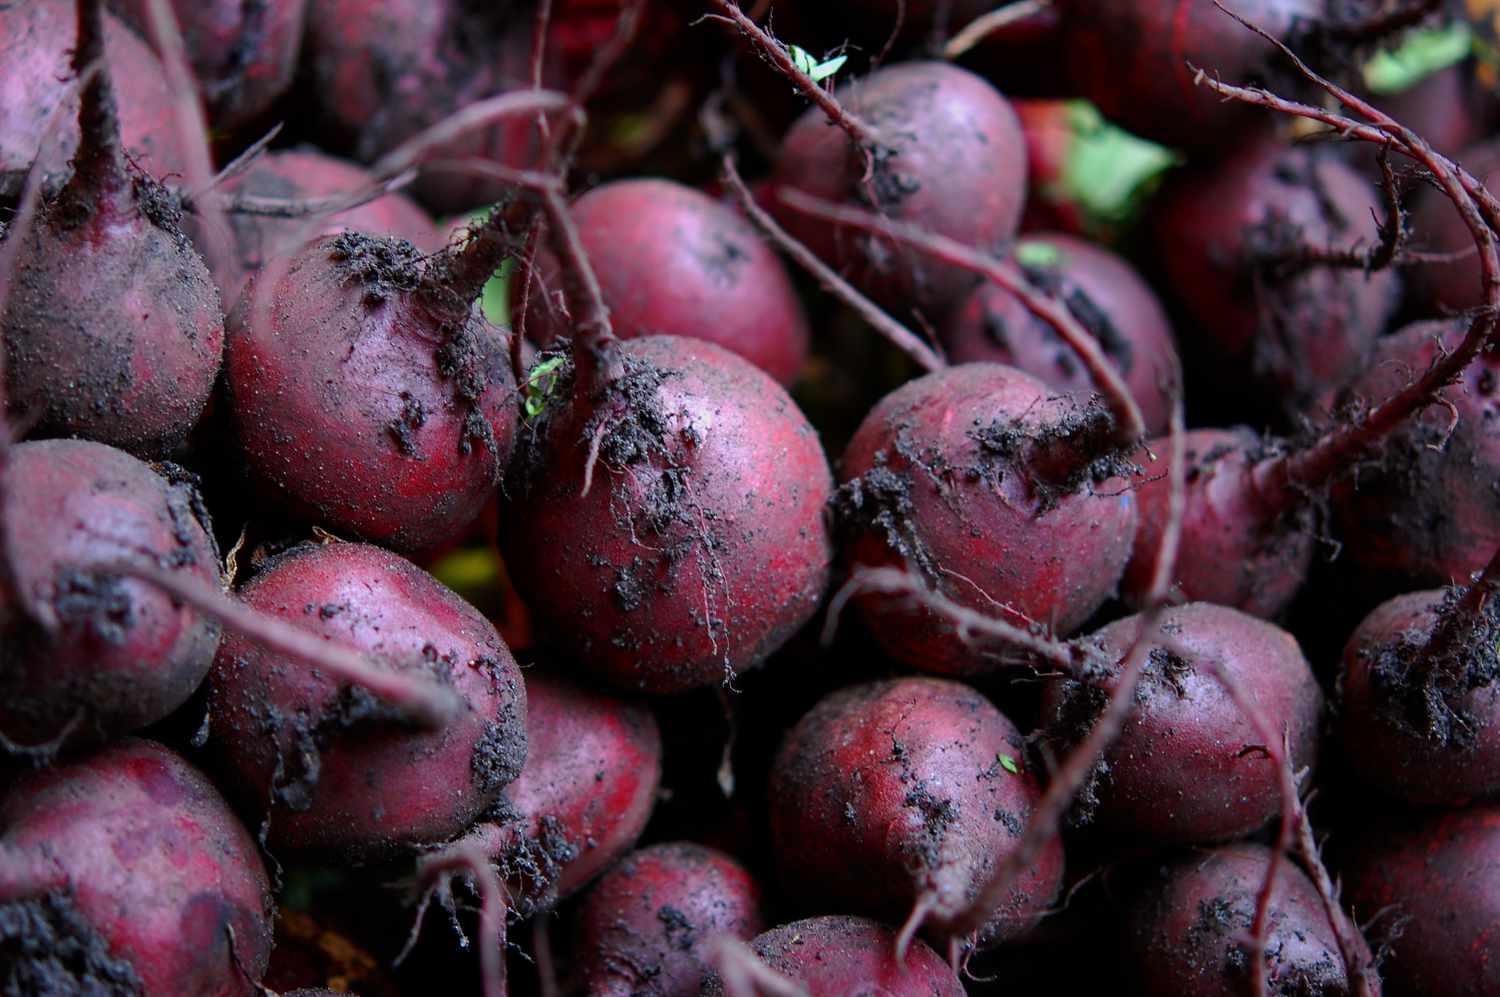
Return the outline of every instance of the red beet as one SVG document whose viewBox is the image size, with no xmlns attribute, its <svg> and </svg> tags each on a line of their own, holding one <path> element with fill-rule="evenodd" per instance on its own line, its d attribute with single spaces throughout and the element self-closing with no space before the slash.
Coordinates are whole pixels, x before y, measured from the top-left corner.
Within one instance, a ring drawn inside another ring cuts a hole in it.
<svg viewBox="0 0 1500 997">
<path fill-rule="evenodd" d="M 136 458 L 98 443 L 58 440 L 23 443 L 11 449 L 6 460 L 0 522 L 6 523 L 6 552 L 14 572 L 9 591 L 0 585 L 0 731 L 13 741 L 34 745 L 63 739 L 74 745 L 109 738 L 161 720 L 188 699 L 209 671 L 219 636 L 218 626 L 148 584 L 94 569 L 113 560 L 148 557 L 167 569 L 218 586 L 218 558 L 197 493 L 182 476 L 162 477 Z"/>
<path fill-rule="evenodd" d="M 1041 793 L 1036 777 L 1026 768 L 1025 742 L 1014 725 L 979 694 L 959 683 L 931 678 L 910 678 L 847 687 L 824 699 L 790 731 L 774 763 L 769 789 L 771 830 L 779 873 L 787 891 L 807 904 L 865 914 L 897 923 L 916 910 L 929 938 L 942 943 L 952 935 L 951 920 L 965 912 L 974 895 L 1017 844 Z M 1055 898 L 1061 879 L 1064 853 L 1056 838 L 981 929 L 979 943 L 986 946 L 1023 937 Z"/>
<path fill-rule="evenodd" d="M 1438 994 L 1471 997 L 1500 992 L 1500 960 L 1495 959 L 1494 940 L 1500 928 L 1500 807 L 1478 808 L 1362 827 L 1342 865 L 1345 898 L 1362 920 L 1382 915 L 1370 930 L 1372 941 L 1386 948 L 1380 971 L 1389 997 L 1424 997 Z"/>
<path fill-rule="evenodd" d="M 809 334 L 801 303 L 777 257 L 742 216 L 694 189 L 664 179 L 621 180 L 595 188 L 572 205 L 571 212 L 598 278 L 617 334 L 626 339 L 655 333 L 708 340 L 745 358 L 781 382 L 789 385 L 806 361 Z M 559 269 L 555 256 L 544 250 L 538 256 L 537 281 L 531 285 L 525 321 L 527 336 L 542 345 L 572 334 L 571 322 L 556 297 Z M 512 281 L 512 303 L 519 303 L 522 281 Z"/>
<path fill-rule="evenodd" d="M 1471 253 L 1454 259 L 1417 266 L 1413 272 L 1416 292 L 1431 308 L 1440 312 L 1454 312 L 1479 307 L 1483 301 L 1480 264 L 1477 255 Z M 1423 250 L 1441 253 L 1471 250 L 1474 240 L 1451 202 L 1443 198 L 1441 192 L 1423 189 L 1415 196 L 1411 221 L 1412 229 Z M 1467 148 L 1457 159 L 1488 188 L 1500 187 L 1500 142 L 1491 141 Z"/>
<path fill-rule="evenodd" d="M 244 172 L 219 188 L 226 195 L 246 195 L 291 201 L 329 197 L 361 191 L 376 182 L 374 177 L 360 167 L 310 148 L 264 153 Z M 331 235 L 347 230 L 407 240 L 423 251 L 434 252 L 445 242 L 435 223 L 415 203 L 401 193 L 392 193 L 346 211 L 322 217 L 314 235 Z M 306 218 L 284 219 L 246 213 L 230 214 L 235 240 L 237 273 L 232 284 L 222 288 L 226 302 L 237 301 L 246 280 L 269 259 L 290 254 L 299 248 L 295 240 L 308 238 Z"/>
<path fill-rule="evenodd" d="M 308 0 L 171 0 L 170 6 L 178 22 L 201 97 L 216 128 L 232 130 L 260 118 L 290 88 L 300 52 Z M 108 0 L 111 8 L 147 38 L 151 38 L 151 0 Z"/>
<path fill-rule="evenodd" d="M 153 742 L 130 739 L 82 761 L 24 776 L 9 786 L 0 801 L 0 987 L 15 994 L 195 994 L 214 997 L 255 994 L 270 954 L 272 909 L 269 883 L 254 841 L 207 779 L 175 754 Z"/>
<path fill-rule="evenodd" d="M 799 985 L 809 997 L 844 997 L 856 993 L 877 993 L 885 997 L 962 997 L 965 989 L 949 965 L 923 942 L 915 942 L 902 961 L 895 956 L 895 931 L 877 922 L 858 917 L 826 916 L 794 922 L 765 932 L 750 942 L 750 948 L 766 967 Z M 702 992 L 709 997 L 725 997 L 723 981 L 711 977 Z"/>
<path fill-rule="evenodd" d="M 707 943 L 721 934 L 747 941 L 765 929 L 760 890 L 748 871 L 726 854 L 689 842 L 672 842 L 637 850 L 604 876 L 585 898 L 578 916 L 575 971 L 586 992 L 597 997 L 627 997 L 644 991 L 660 997 L 697 997 L 710 968 L 705 961 Z"/>
<path fill-rule="evenodd" d="M 976 282 L 968 272 L 938 264 L 857 231 L 829 225 L 783 207 L 773 194 L 782 185 L 834 202 L 849 200 L 976 248 L 991 249 L 1008 241 L 1017 230 L 1025 197 L 1026 165 L 1024 144 L 1016 115 L 1004 98 L 980 77 L 946 63 L 910 62 L 884 68 L 838 91 L 844 107 L 874 128 L 878 136 L 870 180 L 864 181 L 866 159 L 840 128 L 831 127 L 820 109 L 809 109 L 786 136 L 772 187 L 773 205 L 786 229 L 868 292 L 893 307 L 943 308 Z"/>
<path fill-rule="evenodd" d="M 1031 235 L 1020 241 L 1015 254 L 1033 283 L 1062 299 L 1079 322 L 1097 340 L 1124 377 L 1149 432 L 1165 432 L 1173 395 L 1180 393 L 1182 376 L 1168 319 L 1152 290 L 1124 260 L 1089 242 L 1059 233 Z M 952 316 L 942 332 L 951 360 L 960 363 L 986 361 L 1011 365 L 1083 400 L 1096 388 L 1077 353 L 1057 336 L 1051 326 L 1028 310 L 1018 297 L 989 282 L 974 292 Z"/>
<path fill-rule="evenodd" d="M 915 379 L 882 400 L 864 421 L 845 453 L 837 507 L 853 537 L 843 553 L 853 565 L 910 564 L 929 584 L 960 604 L 1023 627 L 1035 622 L 1065 635 L 1077 629 L 1112 595 L 1126 561 L 1137 518 L 1134 494 L 1116 478 L 1121 462 L 1104 456 L 1113 420 L 1100 404 L 1083 405 L 1055 393 L 1031 375 L 998 364 L 970 363 Z M 964 643 L 946 620 L 886 595 L 864 594 L 856 602 L 886 652 L 915 668 L 947 674 L 989 670 L 994 663 Z"/>
<path fill-rule="evenodd" d="M 1259 844 L 1240 844 L 1190 856 L 1161 867 L 1126 914 L 1124 952 L 1126 974 L 1136 992 L 1167 997 L 1241 997 L 1250 983 L 1248 940 L 1272 852 Z M 1313 994 L 1331 997 L 1352 994 L 1340 949 L 1314 884 L 1289 859 L 1279 864 L 1274 882 L 1263 955 L 1270 994 Z"/>
<path fill-rule="evenodd" d="M 506 334 L 487 323 L 473 305 L 504 252 L 497 221 L 474 234 L 468 244 L 427 257 L 408 242 L 348 232 L 320 239 L 289 258 L 272 261 L 246 289 L 228 323 L 225 376 L 230 412 L 249 474 L 263 494 L 288 511 L 337 531 L 347 531 L 405 552 L 432 548 L 461 534 L 493 493 L 512 451 L 518 414 Z"/>
<path fill-rule="evenodd" d="M 247 605 L 346 646 L 373 654 L 393 669 L 416 669 L 451 687 L 463 700 L 462 712 L 438 729 L 413 729 L 367 693 L 232 634 L 223 639 L 210 681 L 211 744 L 238 795 L 251 807 L 269 810 L 269 842 L 275 847 L 364 856 L 386 854 L 451 837 L 469 825 L 519 773 L 527 753 L 527 699 L 516 663 L 492 626 L 479 613 L 408 560 L 363 544 L 332 543 L 296 548 L 271 560 L 239 593 Z"/>
<path fill-rule="evenodd" d="M 833 485 L 817 435 L 785 391 L 768 376 L 727 350 L 699 340 L 653 336 L 618 343 L 619 378 L 586 402 L 560 388 L 540 423 L 525 434 L 528 448 L 516 461 L 501 538 L 515 585 L 557 646 L 618 687 L 661 693 L 721 683 L 764 659 L 813 615 L 826 585 L 832 552 L 823 512 Z M 590 449 L 599 457 L 585 490 Z"/>
<path fill-rule="evenodd" d="M 1102 834 L 1154 843 L 1200 844 L 1231 840 L 1255 832 L 1280 813 L 1282 801 L 1276 760 L 1259 749 L 1265 739 L 1216 675 L 1226 674 L 1274 732 L 1288 731 L 1294 768 L 1311 765 L 1315 758 L 1323 695 L 1293 636 L 1269 623 L 1224 607 L 1195 602 L 1163 613 L 1161 631 L 1172 636 L 1170 645 L 1154 639 L 1133 710 L 1114 744 L 1107 750 L 1078 808 L 1078 818 Z M 1088 676 L 1086 683 L 1062 677 L 1043 686 L 1043 716 L 1060 753 L 1087 736 L 1119 674 L 1116 669 Z M 1141 616 L 1110 623 L 1091 638 L 1107 660 L 1121 661 L 1140 632 Z"/>
<path fill-rule="evenodd" d="M 7 235 L 20 240 L 12 290 L 0 319 L 7 359 L 10 418 L 39 436 L 78 435 L 145 455 L 163 455 L 180 444 L 199 416 L 220 367 L 224 322 L 219 296 L 204 263 L 181 230 L 179 209 L 168 192 L 126 160 L 110 72 L 100 71 L 83 91 L 79 114 L 81 138 L 70 179 L 56 195 L 46 198 L 29 230 Z M 72 62 L 75 74 L 104 53 L 104 16 L 95 0 L 78 5 L 79 43 Z"/>
</svg>

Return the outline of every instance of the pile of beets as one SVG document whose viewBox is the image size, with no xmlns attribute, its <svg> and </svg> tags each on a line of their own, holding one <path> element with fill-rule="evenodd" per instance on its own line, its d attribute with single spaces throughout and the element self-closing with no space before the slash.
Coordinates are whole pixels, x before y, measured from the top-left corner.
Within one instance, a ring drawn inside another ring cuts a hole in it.
<svg viewBox="0 0 1500 997">
<path fill-rule="evenodd" d="M 1500 198 L 1500 25 L 1486 3 L 1428 0 L 16 0 L 0 16 L 0 995 L 500 994 L 817 997 L 1119 992 L 1147 995 L 1496 995 L 1500 986 Z"/>
</svg>

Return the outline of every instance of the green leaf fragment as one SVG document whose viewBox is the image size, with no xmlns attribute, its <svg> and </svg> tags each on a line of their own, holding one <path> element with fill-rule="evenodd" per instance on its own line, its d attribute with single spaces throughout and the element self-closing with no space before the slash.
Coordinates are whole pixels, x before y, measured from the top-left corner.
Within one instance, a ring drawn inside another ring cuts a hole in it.
<svg viewBox="0 0 1500 997">
<path fill-rule="evenodd" d="M 1162 146 L 1137 137 L 1107 122 L 1096 108 L 1088 101 L 1072 101 L 1068 113 L 1073 139 L 1063 167 L 1063 175 L 1043 193 L 1050 199 L 1077 205 L 1084 213 L 1094 235 L 1109 238 L 1134 221 L 1166 172 L 1181 161 L 1179 154 Z"/>
<path fill-rule="evenodd" d="M 1445 27 L 1411 32 L 1397 48 L 1377 52 L 1364 66 L 1362 72 L 1366 88 L 1376 94 L 1396 94 L 1412 88 L 1434 74 L 1463 61 L 1474 48 L 1475 38 L 1470 26 L 1460 20 Z"/>
<path fill-rule="evenodd" d="M 997 755 L 997 759 L 1002 768 L 1012 774 L 1018 774 L 1021 769 L 1015 757 L 1002 753 Z"/>
<path fill-rule="evenodd" d="M 1026 240 L 1017 244 L 1014 256 L 1023 267 L 1049 269 L 1054 268 L 1061 264 L 1063 256 L 1062 252 L 1056 245 L 1044 241 Z"/>
<path fill-rule="evenodd" d="M 836 73 L 847 61 L 847 55 L 843 55 L 821 62 L 804 49 L 795 45 L 789 45 L 788 50 L 796 68 L 808 76 L 815 82 L 820 82 Z"/>
<path fill-rule="evenodd" d="M 522 387 L 524 410 L 528 419 L 534 419 L 544 411 L 557 387 L 560 369 L 565 359 L 559 356 L 545 359 L 538 363 L 528 374 Z"/>
</svg>

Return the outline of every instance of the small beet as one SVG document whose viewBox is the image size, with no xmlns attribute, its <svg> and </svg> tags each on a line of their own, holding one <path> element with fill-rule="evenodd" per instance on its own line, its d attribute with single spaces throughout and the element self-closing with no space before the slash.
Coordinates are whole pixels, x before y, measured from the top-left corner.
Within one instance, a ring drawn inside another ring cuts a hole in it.
<svg viewBox="0 0 1500 997">
<path fill-rule="evenodd" d="M 251 997 L 267 967 L 272 941 L 272 906 L 269 882 L 254 841 L 209 780 L 172 752 L 150 741 L 127 739 L 85 760 L 23 776 L 9 785 L 0 800 L 0 991 L 10 994 L 193 994 L 205 997 Z"/>
<path fill-rule="evenodd" d="M 464 703 L 459 715 L 437 729 L 411 729 L 396 713 L 362 689 L 344 686 L 323 672 L 290 660 L 234 633 L 223 639 L 210 681 L 211 746 L 238 795 L 249 807 L 268 811 L 271 846 L 357 856 L 386 855 L 460 834 L 516 778 L 527 755 L 527 700 L 518 667 L 492 625 L 474 609 L 413 564 L 393 554 L 364 544 L 331 543 L 321 546 L 295 548 L 272 559 L 241 589 L 240 598 L 255 610 L 278 617 L 330 640 L 375 655 L 390 667 L 420 670 L 456 691 Z"/>
<path fill-rule="evenodd" d="M 948 942 L 952 924 L 1018 844 L 1042 791 L 1026 763 L 1025 744 L 1017 728 L 980 694 L 956 682 L 930 678 L 908 678 L 847 687 L 822 700 L 790 731 L 774 762 L 769 789 L 771 829 L 778 869 L 785 889 L 804 903 L 867 914 L 895 923 L 913 914 L 931 940 Z M 1063 851 L 1055 837 L 980 931 L 978 943 L 983 947 L 1024 937 L 1055 898 L 1063 873 Z"/>
<path fill-rule="evenodd" d="M 760 888 L 745 868 L 725 854 L 687 841 L 654 845 L 631 854 L 596 884 L 584 899 L 578 916 L 575 970 L 585 991 L 594 997 L 628 997 L 645 991 L 656 997 L 697 997 L 710 968 L 705 961 L 707 943 L 721 934 L 747 941 L 766 929 Z"/>
<path fill-rule="evenodd" d="M 5 522 L 12 591 L 0 589 L 0 732 L 13 741 L 35 745 L 64 738 L 71 743 L 86 743 L 114 737 L 161 720 L 187 700 L 208 673 L 219 638 L 219 626 L 142 581 L 120 578 L 94 566 L 142 556 L 217 589 L 219 582 L 218 558 L 196 490 L 180 476 L 165 477 L 125 452 L 87 441 L 57 440 L 18 444 L 8 452 L 0 497 L 0 522 Z"/>
<path fill-rule="evenodd" d="M 1241 997 L 1250 983 L 1248 940 L 1272 853 L 1265 846 L 1241 843 L 1186 857 L 1161 867 L 1125 916 L 1124 963 L 1134 991 L 1159 997 Z M 1314 884 L 1288 859 L 1279 864 L 1273 886 L 1263 955 L 1266 982 L 1271 994 L 1347 997 L 1353 993 L 1340 949 Z"/>
<path fill-rule="evenodd" d="M 657 334 L 705 339 L 740 355 L 785 385 L 791 383 L 806 361 L 809 333 L 801 304 L 780 261 L 742 216 L 694 189 L 663 179 L 621 180 L 595 188 L 572 204 L 571 212 L 599 282 L 617 335 L 625 339 Z M 550 251 L 538 254 L 537 277 L 529 291 L 526 324 L 527 337 L 542 345 L 571 336 L 571 323 L 547 290 L 557 289 L 559 266 Z M 512 281 L 512 302 L 519 303 L 523 282 Z"/>
<path fill-rule="evenodd" d="M 1195 602 L 1163 613 L 1160 629 L 1172 642 L 1153 641 L 1134 707 L 1114 744 L 1106 751 L 1077 808 L 1078 819 L 1105 835 L 1154 843 L 1206 844 L 1240 838 L 1261 828 L 1280 813 L 1282 802 L 1277 763 L 1264 749 L 1265 738 L 1216 675 L 1226 674 L 1274 733 L 1286 729 L 1295 769 L 1313 764 L 1324 696 L 1293 636 L 1271 624 L 1228 608 Z M 1086 683 L 1064 677 L 1044 684 L 1043 722 L 1058 743 L 1059 755 L 1085 737 L 1103 708 L 1119 672 L 1088 675 Z M 1138 636 L 1142 618 L 1136 615 L 1106 626 L 1090 639 L 1107 660 L 1121 661 Z"/>
<path fill-rule="evenodd" d="M 1065 234 L 1031 234 L 1019 241 L 1015 254 L 1032 283 L 1062 299 L 1078 321 L 1094 337 L 1124 377 L 1149 433 L 1165 432 L 1173 395 L 1180 393 L 1182 377 L 1169 322 L 1153 291 L 1123 259 L 1089 242 Z M 961 363 L 985 361 L 1012 365 L 1084 401 L 1096 388 L 1076 352 L 1058 337 L 1050 325 L 1033 314 L 1015 295 L 993 284 L 985 284 L 968 298 L 944 327 L 943 336 L 951 361 Z"/>
</svg>

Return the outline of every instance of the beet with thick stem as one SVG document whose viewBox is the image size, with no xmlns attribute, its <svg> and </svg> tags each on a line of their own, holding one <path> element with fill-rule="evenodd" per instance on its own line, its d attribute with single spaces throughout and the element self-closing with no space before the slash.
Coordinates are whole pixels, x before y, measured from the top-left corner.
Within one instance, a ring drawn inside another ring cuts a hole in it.
<svg viewBox="0 0 1500 997">
<path fill-rule="evenodd" d="M 1256 706 L 1272 731 L 1287 731 L 1293 765 L 1299 769 L 1315 762 L 1323 695 L 1294 637 L 1276 626 L 1226 607 L 1194 602 L 1163 613 L 1161 629 L 1169 638 L 1152 641 L 1147 665 L 1135 698 L 1135 707 L 1115 742 L 1105 753 L 1076 810 L 1078 820 L 1102 834 L 1151 843 L 1205 844 L 1231 840 L 1257 831 L 1281 812 L 1282 800 L 1276 761 L 1262 749 L 1263 737 L 1236 698 L 1240 694 Z M 1118 669 L 1091 666 L 1080 680 L 1060 677 L 1043 685 L 1043 717 L 1050 736 L 1062 751 L 1086 737 L 1118 679 Z M 1088 639 L 1108 661 L 1119 661 L 1138 637 L 1142 618 L 1135 615 L 1108 625 Z"/>
<path fill-rule="evenodd" d="M 696 997 L 707 974 L 706 950 L 710 941 L 721 934 L 747 941 L 766 929 L 760 888 L 746 868 L 724 853 L 691 842 L 669 842 L 634 851 L 595 885 L 585 897 L 577 917 L 574 973 L 586 992 L 597 997 L 630 997 L 645 990 L 655 997 Z"/>
<path fill-rule="evenodd" d="M 131 164 L 124 151 L 111 70 L 105 66 L 83 90 L 79 113 L 80 141 L 67 184 L 45 201 L 29 229 L 7 233 L 7 239 L 20 239 L 12 290 L 0 316 L 0 335 L 4 339 L 10 419 L 38 436 L 78 435 L 147 456 L 165 455 L 179 445 L 198 419 L 220 368 L 224 332 L 219 294 L 204 263 L 182 231 L 180 210 L 166 190 Z M 105 16 L 97 0 L 80 0 L 73 72 L 79 73 L 104 54 Z"/>
<path fill-rule="evenodd" d="M 845 452 L 836 504 L 850 538 L 843 555 L 855 565 L 910 564 L 933 587 L 964 606 L 1021 626 L 1040 624 L 1066 636 L 1078 628 L 1115 592 L 1137 524 L 1135 494 L 1116 477 L 1126 467 L 1111 451 L 1112 418 L 1095 399 L 1087 405 L 1059 395 L 1031 375 L 999 364 L 971 363 L 943 370 L 908 383 L 882 400 L 867 417 Z M 990 670 L 994 663 L 964 642 L 949 622 L 887 595 L 866 592 L 856 602 L 885 651 L 910 666 L 945 675 Z"/>
<path fill-rule="evenodd" d="M 389 668 L 420 673 L 455 691 L 462 701 L 458 714 L 433 729 L 413 729 L 394 706 L 234 633 L 224 637 L 210 679 L 210 744 L 237 796 L 248 806 L 267 813 L 271 847 L 360 856 L 387 855 L 460 834 L 517 777 L 527 756 L 527 698 L 517 665 L 491 624 L 469 605 L 408 561 L 372 546 L 338 542 L 295 548 L 268 561 L 239 593 L 246 604 L 332 641 L 376 656 Z"/>
<path fill-rule="evenodd" d="M 209 671 L 219 637 L 219 626 L 145 582 L 117 576 L 103 567 L 116 560 L 143 557 L 216 588 L 219 582 L 218 556 L 196 491 L 180 470 L 164 466 L 165 477 L 125 452 L 87 441 L 59 440 L 16 444 L 6 455 L 0 509 L 10 567 L 0 590 L 0 735 L 25 745 L 78 745 L 113 737 L 161 720 L 188 699 Z"/>
<path fill-rule="evenodd" d="M 225 997 L 254 994 L 267 966 L 272 940 L 271 889 L 255 842 L 208 779 L 174 753 L 150 741 L 128 739 L 78 762 L 19 777 L 0 798 L 0 989 L 13 994 L 190 994 Z"/>
<path fill-rule="evenodd" d="M 474 303 L 506 250 L 499 215 L 474 231 L 467 243 L 427 257 L 409 242 L 349 232 L 322 238 L 289 257 L 270 261 L 246 288 L 228 322 L 225 379 L 230 413 L 249 475 L 263 494 L 287 511 L 336 531 L 346 531 L 404 552 L 426 550 L 461 535 L 494 492 L 513 449 L 519 411 L 506 334 L 485 321 Z"/>
<path fill-rule="evenodd" d="M 769 790 L 771 830 L 778 870 L 786 891 L 806 904 L 855 912 L 922 929 L 936 943 L 951 940 L 951 923 L 1016 843 L 1042 791 L 1026 762 L 1025 744 L 1018 729 L 980 694 L 956 682 L 930 678 L 908 678 L 847 687 L 822 700 L 790 731 L 775 760 Z M 1025 937 L 1056 896 L 1063 872 L 1062 846 L 1056 838 L 981 929 L 977 944 L 988 946 Z"/>
<path fill-rule="evenodd" d="M 1148 432 L 1165 432 L 1173 397 L 1181 392 L 1182 375 L 1168 319 L 1153 291 L 1123 259 L 1087 241 L 1058 233 L 1029 234 L 1018 242 L 1015 255 L 1033 283 L 1060 298 L 1120 371 L 1138 405 Z M 952 361 L 960 363 L 986 361 L 1014 366 L 1084 401 L 1096 387 L 1075 351 L 1013 294 L 993 284 L 986 284 L 974 292 L 951 317 L 942 333 Z"/>
<path fill-rule="evenodd" d="M 570 206 L 590 261 L 597 275 L 617 335 L 626 339 L 656 334 L 690 337 L 712 342 L 747 359 L 785 385 L 793 381 L 807 359 L 809 332 L 800 300 L 776 255 L 740 215 L 696 190 L 664 179 L 622 180 L 596 187 Z M 572 326 L 556 298 L 559 264 L 545 248 L 539 253 L 525 317 L 527 337 L 542 345 L 571 335 Z M 511 300 L 518 307 L 523 291 L 522 280 L 512 281 Z"/>
</svg>

